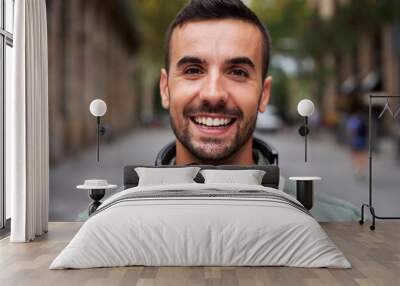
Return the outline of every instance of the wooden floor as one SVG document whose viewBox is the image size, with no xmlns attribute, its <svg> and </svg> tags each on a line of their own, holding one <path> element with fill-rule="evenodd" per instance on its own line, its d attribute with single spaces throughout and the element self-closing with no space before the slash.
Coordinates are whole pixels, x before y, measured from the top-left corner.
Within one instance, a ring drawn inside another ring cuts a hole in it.
<svg viewBox="0 0 400 286">
<path fill-rule="evenodd" d="M 8 237 L 0 241 L 0 286 L 35 285 L 66 285 L 70 286 L 81 285 L 165 285 L 169 286 L 188 285 L 225 285 L 229 286 L 240 285 L 344 285 L 348 286 L 355 285 L 400 285 L 400 222 L 379 221 L 375 231 L 370 231 L 367 225 L 361 226 L 355 223 L 336 223 L 322 224 L 324 229 L 335 242 L 352 264 L 353 268 L 348 270 L 334 269 L 314 269 L 279 267 L 132 267 L 89 269 L 83 270 L 48 270 L 49 265 L 54 258 L 59 253 L 80 227 L 81 223 L 50 223 L 49 233 L 43 237 L 31 243 L 23 244 L 10 244 Z"/>
</svg>

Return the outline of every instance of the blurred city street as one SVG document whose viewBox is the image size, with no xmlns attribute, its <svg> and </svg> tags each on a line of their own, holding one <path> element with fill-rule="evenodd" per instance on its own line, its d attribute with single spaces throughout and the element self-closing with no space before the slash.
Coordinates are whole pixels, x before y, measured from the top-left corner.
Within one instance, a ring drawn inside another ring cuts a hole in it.
<svg viewBox="0 0 400 286">
<path fill-rule="evenodd" d="M 50 173 L 50 221 L 75 221 L 83 218 L 90 202 L 86 191 L 76 189 L 76 185 L 82 184 L 85 179 L 96 178 L 105 178 L 112 184 L 122 185 L 123 168 L 125 165 L 144 164 L 152 165 L 159 150 L 167 143 L 175 138 L 170 128 L 145 128 L 137 129 L 118 138 L 110 143 L 102 143 L 101 148 L 101 163 L 96 163 L 96 148 L 91 148 L 52 167 Z M 256 133 L 256 135 L 275 147 L 279 153 L 281 172 L 285 177 L 294 176 L 321 176 L 323 180 L 315 184 L 315 192 L 322 192 L 349 201 L 357 207 L 361 206 L 362 202 L 368 202 L 368 180 L 366 167 L 364 180 L 355 177 L 352 168 L 349 151 L 346 146 L 339 146 L 331 135 L 327 133 L 311 134 L 309 142 L 309 152 L 308 163 L 304 163 L 304 140 L 298 134 L 296 129 L 285 129 L 275 133 Z M 394 160 L 390 142 L 382 145 L 382 152 L 374 155 L 373 175 L 374 189 L 374 205 L 379 216 L 400 215 L 399 167 Z M 106 196 L 121 190 L 107 192 Z"/>
<path fill-rule="evenodd" d="M 315 191 L 348 201 L 358 208 L 368 201 L 368 164 L 359 172 L 365 161 L 367 125 L 370 106 L 374 142 L 381 141 L 373 158 L 373 202 L 378 216 L 400 216 L 400 177 L 400 123 L 394 115 L 400 106 L 400 99 L 386 97 L 400 94 L 400 26 L 399 1 L 333 1 L 287 0 L 281 1 L 245 1 L 268 29 L 272 40 L 272 51 L 267 75 L 272 76 L 271 97 L 267 110 L 258 116 L 257 129 L 270 132 L 257 134 L 279 151 L 281 173 L 287 178 L 291 176 L 319 176 L 323 179 L 315 183 Z M 84 220 L 90 200 L 86 191 L 77 190 L 76 186 L 91 178 L 103 178 L 122 187 L 123 166 L 137 164 L 153 165 L 157 153 L 165 144 L 174 139 L 172 131 L 167 127 L 168 118 L 161 105 L 159 87 L 160 69 L 165 67 L 163 46 L 166 32 L 171 21 L 186 2 L 181 0 L 167 1 L 63 1 L 47 0 L 49 67 L 49 139 L 50 179 L 50 221 L 69 221 Z M 102 120 L 108 132 L 102 140 L 100 164 L 96 162 L 96 147 L 95 119 L 89 111 L 89 106 L 93 99 L 105 100 L 108 109 Z M 298 102 L 309 98 L 315 105 L 315 112 L 310 118 L 311 134 L 309 139 L 308 162 L 304 163 L 304 139 L 298 135 L 297 129 L 303 119 L 298 114 Z M 371 102 L 369 96 L 373 94 L 380 97 Z M 110 195 L 116 191 L 107 191 L 106 197 Z"/>
</svg>

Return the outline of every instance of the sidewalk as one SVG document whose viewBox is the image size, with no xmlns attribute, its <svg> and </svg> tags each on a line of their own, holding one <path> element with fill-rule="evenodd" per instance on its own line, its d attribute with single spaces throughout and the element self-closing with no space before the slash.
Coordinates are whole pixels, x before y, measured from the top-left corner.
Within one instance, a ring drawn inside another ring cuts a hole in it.
<svg viewBox="0 0 400 286">
<path fill-rule="evenodd" d="M 289 130 L 284 134 L 276 136 L 261 135 L 260 137 L 270 143 L 279 151 L 281 172 L 285 177 L 294 176 L 318 176 L 322 177 L 322 181 L 316 183 L 316 191 L 322 191 L 330 195 L 347 200 L 360 208 L 362 203 L 368 203 L 368 164 L 365 169 L 365 180 L 361 181 L 355 177 L 351 162 L 350 151 L 345 145 L 339 146 L 335 141 L 333 135 L 324 133 L 319 134 L 315 137 L 311 136 L 308 142 L 308 162 L 304 163 L 304 139 L 297 134 L 297 130 Z M 373 204 L 378 215 L 383 216 L 400 216 L 400 167 L 395 161 L 390 145 L 386 141 L 380 154 L 373 154 Z"/>
<path fill-rule="evenodd" d="M 116 184 L 121 188 L 123 181 L 123 167 L 126 165 L 153 165 L 155 160 L 156 155 L 163 146 L 174 139 L 172 131 L 165 129 L 136 129 L 131 133 L 118 138 L 110 144 L 102 144 L 100 148 L 100 163 L 97 162 L 97 150 L 96 146 L 51 168 L 50 171 L 50 221 L 76 221 L 79 215 L 82 211 L 86 210 L 91 200 L 88 196 L 87 191 L 77 190 L 75 187 L 80 184 L 86 179 L 95 178 L 102 178 L 107 179 L 110 183 Z M 106 197 L 120 190 L 107 192 Z"/>
<path fill-rule="evenodd" d="M 175 138 L 171 129 L 138 129 L 106 145 L 101 145 L 101 162 L 97 164 L 95 147 L 50 169 L 50 221 L 78 221 L 79 214 L 86 210 L 90 201 L 86 191 L 76 190 L 75 186 L 83 183 L 84 179 L 97 178 L 103 178 L 114 184 L 122 185 L 123 168 L 125 165 L 144 164 L 152 165 L 159 150 L 167 143 Z M 281 172 L 285 177 L 294 176 L 319 176 L 323 179 L 315 184 L 315 192 L 323 192 L 335 197 L 345 199 L 359 208 L 363 202 L 368 202 L 368 180 L 359 181 L 354 177 L 351 163 L 349 150 L 343 146 L 338 146 L 333 137 L 328 134 L 311 135 L 308 144 L 308 163 L 304 163 L 304 139 L 300 137 L 295 129 L 288 129 L 281 133 L 273 134 L 256 134 L 278 150 Z M 386 151 L 374 156 L 373 167 L 374 205 L 379 216 L 400 215 L 400 168 L 391 156 L 390 151 Z M 110 195 L 116 191 L 106 194 Z"/>
</svg>

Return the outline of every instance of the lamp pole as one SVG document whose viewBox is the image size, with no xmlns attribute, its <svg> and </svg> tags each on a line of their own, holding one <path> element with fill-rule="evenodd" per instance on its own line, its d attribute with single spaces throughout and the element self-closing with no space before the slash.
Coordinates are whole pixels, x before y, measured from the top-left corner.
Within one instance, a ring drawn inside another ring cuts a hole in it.
<svg viewBox="0 0 400 286">
<path fill-rule="evenodd" d="M 100 140 L 100 116 L 97 116 L 97 127 L 96 131 L 97 135 L 97 162 L 99 162 L 99 156 Z"/>
<path fill-rule="evenodd" d="M 305 162 L 307 162 L 307 137 L 309 129 L 308 128 L 308 116 L 306 116 L 304 117 L 305 127 Z"/>
</svg>

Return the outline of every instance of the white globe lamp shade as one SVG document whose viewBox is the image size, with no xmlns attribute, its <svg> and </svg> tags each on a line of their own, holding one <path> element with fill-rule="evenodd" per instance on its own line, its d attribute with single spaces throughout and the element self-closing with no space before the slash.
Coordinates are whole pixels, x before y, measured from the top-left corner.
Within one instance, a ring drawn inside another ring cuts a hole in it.
<svg viewBox="0 0 400 286">
<path fill-rule="evenodd" d="M 312 101 L 308 99 L 303 99 L 298 103 L 297 110 L 300 115 L 304 117 L 313 115 L 314 110 L 314 105 Z"/>
<path fill-rule="evenodd" d="M 93 116 L 99 117 L 103 116 L 106 112 L 107 110 L 107 106 L 105 102 L 103 100 L 99 99 L 94 99 L 90 104 L 90 111 Z"/>
</svg>

